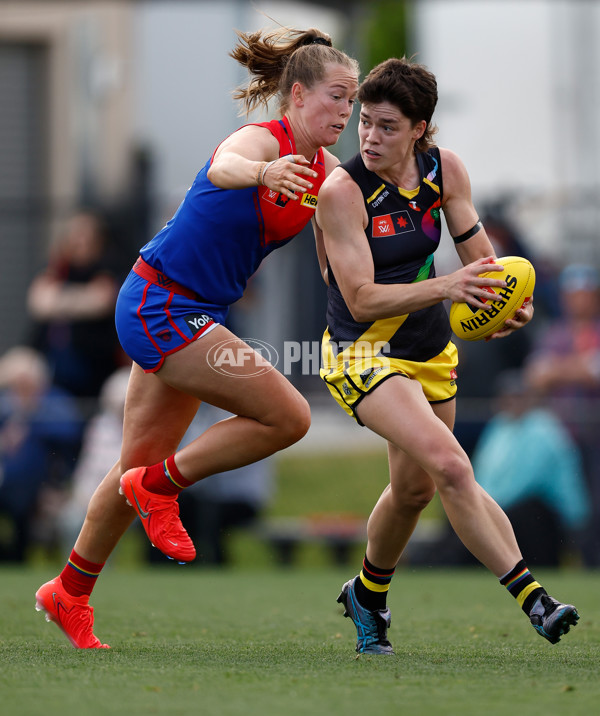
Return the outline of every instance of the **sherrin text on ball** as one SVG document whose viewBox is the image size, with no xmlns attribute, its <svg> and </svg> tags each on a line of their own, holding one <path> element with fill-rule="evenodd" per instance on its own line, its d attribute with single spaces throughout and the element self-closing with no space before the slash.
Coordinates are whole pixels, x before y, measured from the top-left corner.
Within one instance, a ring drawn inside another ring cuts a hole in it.
<svg viewBox="0 0 600 716">
<path fill-rule="evenodd" d="M 496 259 L 496 263 L 505 267 L 502 272 L 495 271 L 481 274 L 482 277 L 489 277 L 501 279 L 507 283 L 505 288 L 489 288 L 490 298 L 485 302 L 489 305 L 485 310 L 476 308 L 465 302 L 456 302 L 451 305 L 449 314 L 451 327 L 456 336 L 467 341 L 475 341 L 484 339 L 501 330 L 506 320 L 512 318 L 518 310 L 531 299 L 535 285 L 535 271 L 530 261 L 522 257 L 516 256 L 509 256 Z"/>
</svg>

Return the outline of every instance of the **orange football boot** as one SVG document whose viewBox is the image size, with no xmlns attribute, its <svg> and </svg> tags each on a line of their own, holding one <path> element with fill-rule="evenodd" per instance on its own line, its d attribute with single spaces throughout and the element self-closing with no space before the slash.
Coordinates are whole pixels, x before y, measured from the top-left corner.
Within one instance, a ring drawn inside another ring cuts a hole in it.
<svg viewBox="0 0 600 716">
<path fill-rule="evenodd" d="M 146 471 L 146 467 L 138 467 L 126 471 L 120 480 L 120 493 L 126 497 L 127 501 L 136 511 L 151 542 L 155 546 L 168 557 L 182 563 L 191 562 L 196 556 L 196 550 L 179 517 L 179 506 L 176 495 L 170 496 L 153 493 L 145 489 L 142 485 L 142 479 Z"/>
<path fill-rule="evenodd" d="M 55 623 L 64 633 L 75 648 L 110 648 L 108 644 L 103 644 L 93 633 L 93 608 L 89 606 L 89 596 L 85 595 L 77 597 L 71 595 L 64 589 L 61 578 L 59 576 L 40 587 L 36 593 L 36 611 L 45 611 L 46 621 Z"/>
</svg>

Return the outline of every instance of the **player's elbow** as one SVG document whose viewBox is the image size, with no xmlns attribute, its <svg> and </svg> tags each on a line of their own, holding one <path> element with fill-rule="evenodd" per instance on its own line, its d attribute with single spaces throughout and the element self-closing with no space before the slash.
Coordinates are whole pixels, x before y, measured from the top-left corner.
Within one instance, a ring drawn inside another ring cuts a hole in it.
<svg viewBox="0 0 600 716">
<path fill-rule="evenodd" d="M 217 177 L 216 176 L 217 172 L 215 168 L 214 162 L 213 162 L 207 171 L 207 177 L 210 182 L 216 185 L 217 185 L 216 179 Z"/>
<path fill-rule="evenodd" d="M 221 188 L 237 188 L 239 187 L 231 185 L 231 177 L 227 171 L 227 166 L 221 161 L 214 159 L 207 171 L 206 175 L 209 181 L 215 186 Z"/>
<path fill-rule="evenodd" d="M 369 321 L 369 319 L 364 311 L 360 308 L 353 308 L 349 307 L 350 312 L 353 320 L 358 323 L 364 323 Z"/>
<path fill-rule="evenodd" d="M 377 319 L 372 309 L 362 301 L 354 301 L 347 306 L 354 321 L 358 323 L 363 323 L 372 322 Z"/>
<path fill-rule="evenodd" d="M 347 301 L 347 306 L 354 321 L 361 323 L 373 322 L 381 317 L 377 313 L 376 307 L 373 302 L 370 293 L 366 287 L 359 287 Z"/>
</svg>

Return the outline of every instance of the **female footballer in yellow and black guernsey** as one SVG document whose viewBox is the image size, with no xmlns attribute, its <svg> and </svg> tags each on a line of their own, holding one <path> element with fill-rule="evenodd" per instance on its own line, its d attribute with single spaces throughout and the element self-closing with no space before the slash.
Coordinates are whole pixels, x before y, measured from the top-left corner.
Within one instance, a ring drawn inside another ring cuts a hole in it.
<svg viewBox="0 0 600 716">
<path fill-rule="evenodd" d="M 451 333 L 446 310 L 441 302 L 407 314 L 378 319 L 368 323 L 356 321 L 346 304 L 332 269 L 328 266 L 329 288 L 328 292 L 327 329 L 323 343 L 324 361 L 323 377 L 344 409 L 359 419 L 354 412 L 362 397 L 384 380 L 399 373 L 414 376 L 419 372 L 425 393 L 430 403 L 452 399 L 456 391 L 456 348 L 450 341 Z M 366 168 L 360 154 L 341 165 L 360 189 L 363 196 L 367 219 L 365 233 L 373 259 L 374 281 L 381 284 L 414 283 L 435 277 L 433 254 L 439 244 L 441 233 L 440 211 L 443 188 L 439 148 L 434 147 L 415 155 L 418 169 L 418 187 L 409 191 L 394 186 Z M 428 379 L 424 372 L 432 373 Z"/>
<path fill-rule="evenodd" d="M 529 572 L 505 513 L 476 482 L 469 459 L 454 436 L 457 355 L 443 301 L 465 301 L 481 309 L 489 287 L 505 288 L 505 281 L 480 274 L 499 270 L 492 246 L 472 204 L 469 176 L 461 159 L 452 151 L 434 146 L 431 120 L 437 100 L 437 82 L 426 67 L 401 59 L 390 59 L 374 68 L 360 86 L 359 155 L 335 169 L 321 187 L 316 219 L 323 233 L 323 245 L 318 247 L 320 265 L 328 285 L 327 329 L 323 339 L 323 377 L 336 401 L 356 420 L 387 440 L 390 480 L 368 519 L 366 553 L 360 573 L 344 585 L 338 598 L 356 627 L 358 653 L 393 654 L 387 633 L 392 617 L 385 601 L 395 568 L 423 510 L 437 491 L 452 526 L 467 548 L 507 587 L 539 633 L 554 644 L 579 618 L 574 606 L 553 600 Z M 448 275 L 436 276 L 433 255 L 440 241 L 440 210 L 444 216 L 463 267 Z M 533 303 L 522 308 L 491 338 L 502 338 L 532 320 Z"/>
</svg>

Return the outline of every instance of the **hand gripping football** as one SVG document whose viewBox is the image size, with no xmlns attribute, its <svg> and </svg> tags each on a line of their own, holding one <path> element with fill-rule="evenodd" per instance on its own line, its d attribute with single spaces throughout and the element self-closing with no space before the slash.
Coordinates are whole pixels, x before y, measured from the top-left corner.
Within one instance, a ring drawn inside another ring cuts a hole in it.
<svg viewBox="0 0 600 716">
<path fill-rule="evenodd" d="M 513 316 L 515 312 L 531 299 L 535 285 L 535 271 L 532 265 L 527 259 L 516 256 L 509 256 L 496 259 L 495 263 L 504 266 L 503 272 L 496 271 L 480 274 L 486 277 L 502 279 L 507 283 L 506 288 L 489 287 L 491 297 L 485 301 L 489 307 L 484 310 L 476 308 L 465 302 L 452 303 L 449 314 L 451 329 L 457 337 L 467 341 L 475 341 L 485 339 L 501 329 L 505 321 Z M 492 294 L 496 295 L 495 299 Z"/>
</svg>

